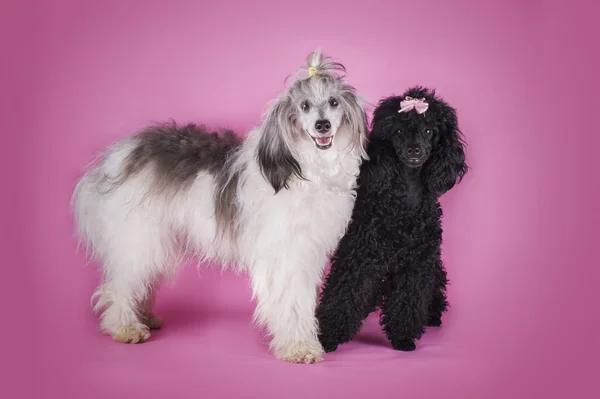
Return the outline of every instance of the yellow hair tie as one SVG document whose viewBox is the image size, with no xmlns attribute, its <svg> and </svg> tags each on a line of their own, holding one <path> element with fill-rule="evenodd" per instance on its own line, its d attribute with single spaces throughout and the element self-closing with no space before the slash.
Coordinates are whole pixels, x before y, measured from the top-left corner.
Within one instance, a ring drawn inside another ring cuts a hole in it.
<svg viewBox="0 0 600 399">
<path fill-rule="evenodd" d="M 318 71 L 316 67 L 312 66 L 308 68 L 308 72 L 310 77 L 314 76 L 314 75 L 318 74 Z"/>
</svg>

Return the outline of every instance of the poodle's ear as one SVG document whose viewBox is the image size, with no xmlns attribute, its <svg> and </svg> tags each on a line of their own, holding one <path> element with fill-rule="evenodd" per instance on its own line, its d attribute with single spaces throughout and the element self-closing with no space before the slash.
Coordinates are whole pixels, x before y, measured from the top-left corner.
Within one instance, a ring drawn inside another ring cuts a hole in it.
<svg viewBox="0 0 600 399">
<path fill-rule="evenodd" d="M 261 128 L 261 134 L 257 148 L 256 156 L 261 172 L 264 177 L 271 185 L 277 194 L 283 188 L 288 188 L 288 184 L 292 174 L 303 179 L 301 168 L 297 160 L 292 151 L 293 146 L 295 123 L 295 116 L 292 103 L 290 97 L 285 97 L 276 101 L 267 113 L 267 116 Z"/>
<path fill-rule="evenodd" d="M 455 110 L 440 100 L 436 100 L 438 109 L 436 118 L 438 126 L 438 139 L 433 150 L 433 153 L 425 165 L 424 170 L 424 180 L 430 191 L 435 193 L 440 196 L 450 190 L 457 183 L 461 181 L 468 169 L 465 160 L 464 143 L 461 132 L 458 127 L 457 115 Z M 433 108 L 431 111 L 436 112 Z"/>
<path fill-rule="evenodd" d="M 400 97 L 392 96 L 381 100 L 374 111 L 371 126 L 371 132 L 370 136 L 374 139 L 380 139 L 385 140 L 387 137 L 387 132 L 390 122 L 397 114 L 398 109 L 397 105 L 400 101 Z"/>
</svg>

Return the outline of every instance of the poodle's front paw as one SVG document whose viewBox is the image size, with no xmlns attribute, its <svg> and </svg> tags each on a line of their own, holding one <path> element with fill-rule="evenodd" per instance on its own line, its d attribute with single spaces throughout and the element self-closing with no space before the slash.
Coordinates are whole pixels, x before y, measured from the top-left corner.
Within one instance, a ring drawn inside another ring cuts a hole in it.
<svg viewBox="0 0 600 399">
<path fill-rule="evenodd" d="M 296 343 L 278 352 L 278 357 L 279 357 L 288 362 L 295 363 L 305 363 L 307 364 L 320 362 L 323 358 L 323 349 L 319 342 L 306 342 L 304 343 Z"/>
<path fill-rule="evenodd" d="M 149 339 L 150 337 L 149 327 L 144 324 L 139 323 L 135 323 L 130 325 L 124 326 L 117 329 L 117 331 L 112 334 L 113 339 L 118 342 L 125 343 L 142 343 Z"/>
<path fill-rule="evenodd" d="M 400 340 L 392 340 L 392 345 L 394 349 L 402 351 L 414 351 L 416 348 L 416 346 L 413 339 L 402 339 Z"/>
<path fill-rule="evenodd" d="M 337 350 L 338 344 L 334 343 L 323 343 L 323 348 L 326 353 L 333 352 L 336 350 Z"/>
<path fill-rule="evenodd" d="M 338 342 L 324 338 L 322 335 L 319 335 L 319 340 L 323 348 L 326 353 L 332 352 L 336 350 L 339 344 Z"/>
</svg>

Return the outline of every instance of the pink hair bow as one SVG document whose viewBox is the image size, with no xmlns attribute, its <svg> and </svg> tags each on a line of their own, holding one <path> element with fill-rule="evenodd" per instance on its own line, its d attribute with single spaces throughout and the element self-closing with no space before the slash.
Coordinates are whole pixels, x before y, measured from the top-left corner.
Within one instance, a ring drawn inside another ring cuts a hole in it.
<svg viewBox="0 0 600 399">
<path fill-rule="evenodd" d="M 429 103 L 425 102 L 425 98 L 418 99 L 407 96 L 406 98 L 399 103 L 401 108 L 398 112 L 400 113 L 409 111 L 415 109 L 418 114 L 424 113 L 428 109 Z"/>
</svg>

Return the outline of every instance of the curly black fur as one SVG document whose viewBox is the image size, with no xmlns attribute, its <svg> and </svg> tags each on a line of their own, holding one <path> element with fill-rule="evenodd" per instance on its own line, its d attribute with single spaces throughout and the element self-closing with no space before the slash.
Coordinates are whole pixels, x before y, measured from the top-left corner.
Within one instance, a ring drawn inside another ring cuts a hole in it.
<svg viewBox="0 0 600 399">
<path fill-rule="evenodd" d="M 462 136 L 458 128 L 456 111 L 430 90 L 416 86 L 402 95 L 383 99 L 375 109 L 368 151 L 370 161 L 362 164 L 359 179 L 359 188 L 351 222 L 332 259 L 331 271 L 326 280 L 317 314 L 320 330 L 320 340 L 326 352 L 333 351 L 340 344 L 350 341 L 361 327 L 365 318 L 378 308 L 382 309 L 380 323 L 395 349 L 406 351 L 415 350 L 414 341 L 422 336 L 425 326 L 440 326 L 442 314 L 448 307 L 445 293 L 447 277 L 441 258 L 442 229 L 441 224 L 442 211 L 438 198 L 459 182 L 467 171 Z M 399 113 L 400 103 L 406 96 L 425 99 L 430 107 L 420 115 L 415 110 Z"/>
</svg>

